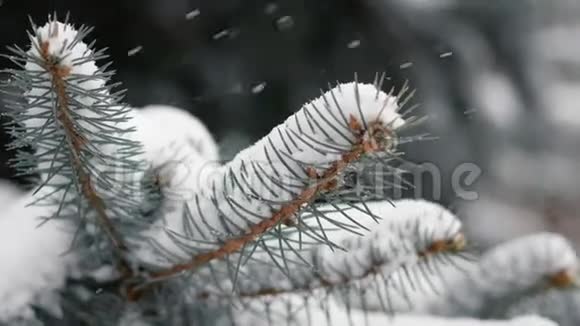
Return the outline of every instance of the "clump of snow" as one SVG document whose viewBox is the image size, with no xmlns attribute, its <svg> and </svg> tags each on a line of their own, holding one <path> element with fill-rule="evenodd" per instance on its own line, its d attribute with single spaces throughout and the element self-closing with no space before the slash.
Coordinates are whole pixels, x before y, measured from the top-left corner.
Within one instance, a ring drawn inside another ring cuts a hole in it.
<svg viewBox="0 0 580 326">
<path fill-rule="evenodd" d="M 574 277 L 578 272 L 578 259 L 572 245 L 561 235 L 546 232 L 522 237 L 497 246 L 485 254 L 474 269 L 451 284 L 445 296 L 434 302 L 430 310 L 438 314 L 449 315 L 479 316 L 486 311 L 502 311 L 506 309 L 507 299 L 518 295 L 522 296 L 530 291 L 539 287 L 547 288 L 554 285 L 549 283 L 551 277 L 558 275 Z"/>
<path fill-rule="evenodd" d="M 54 208 L 39 206 L 26 206 L 33 201 L 34 197 L 28 194 L 20 198 L 0 214 L 0 262 L 0 322 L 8 322 L 13 319 L 18 318 L 28 319 L 35 317 L 31 305 L 40 306 L 48 311 L 59 313 L 59 304 L 56 293 L 64 284 L 65 278 L 75 258 L 66 252 L 70 249 L 74 229 L 62 221 L 49 220 L 43 224 L 41 217 L 50 216 Z"/>
<path fill-rule="evenodd" d="M 68 79 L 72 76 L 93 76 L 99 71 L 95 61 L 85 59 L 92 56 L 93 52 L 83 41 L 78 39 L 79 35 L 77 30 L 71 25 L 55 21 L 51 21 L 34 31 L 30 40 L 31 44 L 28 55 L 39 60 L 28 60 L 25 66 L 26 70 L 32 72 L 45 72 L 46 79 L 42 81 L 38 80 L 25 96 L 31 104 L 38 103 L 38 107 L 30 108 L 30 115 L 52 109 L 41 106 L 42 102 L 37 98 L 44 99 L 47 88 L 52 88 L 52 81 L 45 67 L 40 64 L 48 59 L 58 64 L 62 71 L 62 79 Z M 99 94 L 107 91 L 101 90 L 107 81 L 103 78 L 85 78 L 81 80 L 69 81 L 83 90 L 100 90 Z M 24 122 L 29 128 L 44 125 L 45 119 L 29 119 Z M 79 97 L 82 103 L 88 106 L 94 104 L 97 100 L 91 97 Z M 79 114 L 95 117 L 95 113 L 87 109 L 83 109 Z"/>
<path fill-rule="evenodd" d="M 395 97 L 377 89 L 373 84 L 353 83 L 341 84 L 325 93 L 321 96 L 303 106 L 300 110 L 274 129 L 265 137 L 252 146 L 240 152 L 232 162 L 232 167 L 239 168 L 243 160 L 264 163 L 270 161 L 266 152 L 270 152 L 271 157 L 277 165 L 282 160 L 274 155 L 274 150 L 281 152 L 283 158 L 287 155 L 292 155 L 295 160 L 314 166 L 324 165 L 341 159 L 341 155 L 346 151 L 350 150 L 356 138 L 349 129 L 348 122 L 351 116 L 358 120 L 361 124 L 377 121 L 394 130 L 404 125 L 404 120 L 398 112 L 399 108 Z M 292 168 L 298 169 L 296 161 L 286 159 Z M 291 171 L 281 171 L 280 175 L 289 175 Z"/>
<path fill-rule="evenodd" d="M 213 172 L 219 163 L 218 147 L 213 137 L 205 125 L 198 119 L 184 110 L 166 105 L 149 105 L 135 111 L 134 121 L 136 128 L 135 138 L 142 143 L 144 160 L 155 172 L 160 181 L 161 190 L 165 199 L 162 205 L 162 210 L 166 213 L 150 229 L 145 232 L 145 236 L 154 239 L 164 247 L 177 255 L 181 251 L 167 234 L 167 230 L 178 232 L 183 232 L 183 202 L 191 200 L 194 193 L 202 188 L 203 171 Z M 146 245 L 140 244 L 135 254 L 145 261 L 151 261 L 158 262 L 161 258 Z"/>
<path fill-rule="evenodd" d="M 382 204 L 374 203 L 367 203 L 368 208 L 377 216 L 383 219 L 378 224 L 371 228 L 372 232 L 362 237 L 350 237 L 350 241 L 356 241 L 360 244 L 367 243 L 369 248 L 366 252 L 350 258 L 350 264 L 343 263 L 342 271 L 347 270 L 353 272 L 359 270 L 372 257 L 375 262 L 384 261 L 380 272 L 352 284 L 351 289 L 340 292 L 336 298 L 354 307 L 376 311 L 419 311 L 433 298 L 438 298 L 444 289 L 447 279 L 452 278 L 459 268 L 467 268 L 471 263 L 453 256 L 454 251 L 463 249 L 465 243 L 461 232 L 462 224 L 457 216 L 439 204 L 422 200 L 411 200 L 405 199 Z M 439 252 L 428 252 L 434 243 L 453 242 L 457 243 L 455 249 L 450 247 Z M 348 214 L 359 221 L 364 221 L 363 211 Z M 330 256 L 325 260 L 330 262 L 330 270 L 337 260 Z M 336 250 L 335 255 L 348 255 L 351 251 L 344 253 Z M 332 255 L 328 248 L 324 248 L 327 255 Z M 446 255 L 445 262 L 437 256 Z M 334 271 L 341 272 L 335 267 Z M 453 264 L 448 263 L 453 259 Z"/>
<path fill-rule="evenodd" d="M 211 161 L 216 161 L 219 159 L 218 152 L 218 148 L 213 137 L 205 125 L 198 119 L 184 110 L 174 107 L 166 105 L 149 105 L 137 110 L 138 122 L 136 125 L 139 139 L 143 146 L 146 160 L 154 165 L 163 164 L 163 160 L 168 157 L 169 148 L 173 147 L 178 151 L 184 147 L 188 147 L 187 152 L 192 151 L 197 153 L 202 157 Z"/>
<path fill-rule="evenodd" d="M 86 43 L 82 42 L 75 42 L 79 36 L 78 32 L 72 25 L 62 23 L 58 21 L 51 21 L 40 27 L 34 32 L 36 37 L 31 39 L 32 45 L 29 52 L 32 57 L 42 58 L 42 45 L 46 43 L 46 49 L 47 55 L 51 57 L 61 66 L 71 69 L 71 74 L 94 75 L 98 69 L 94 60 L 78 63 L 82 59 L 93 53 Z M 34 62 L 28 62 L 26 66 L 26 70 L 37 71 L 45 71 L 45 68 Z"/>
<path fill-rule="evenodd" d="M 117 97 L 110 94 L 107 85 L 109 78 L 107 74 L 97 66 L 96 59 L 102 53 L 96 52 L 85 43 L 86 30 L 77 30 L 71 25 L 52 20 L 32 32 L 24 71 L 16 76 L 31 83 L 32 88 L 25 90 L 24 96 L 29 104 L 22 109 L 21 117 L 27 129 L 22 137 L 33 146 L 39 164 L 36 171 L 41 171 L 41 179 L 47 179 L 47 171 L 60 169 L 62 173 L 53 178 L 51 182 L 65 182 L 70 179 L 67 174 L 71 167 L 61 168 L 57 165 L 70 160 L 70 139 L 65 141 L 62 135 L 63 126 L 72 124 L 77 132 L 77 139 L 91 144 L 83 147 L 77 155 L 82 157 L 89 151 L 96 172 L 93 179 L 116 178 L 139 180 L 141 176 L 138 172 L 134 177 L 120 162 L 126 162 L 128 147 L 137 147 L 124 141 L 131 132 L 133 125 L 131 119 L 132 113 L 130 109 L 116 103 Z M 111 189 L 99 189 L 101 182 L 93 182 L 102 197 L 106 198 Z M 55 106 L 60 113 L 57 120 L 53 110 Z"/>
<path fill-rule="evenodd" d="M 421 200 L 402 200 L 392 202 L 386 201 L 366 204 L 371 213 L 380 218 L 379 224 L 371 227 L 371 233 L 363 237 L 353 236 L 346 231 L 329 232 L 330 238 L 347 250 L 346 252 L 334 250 L 328 247 L 320 247 L 317 254 L 321 263 L 320 271 L 329 281 L 339 281 L 344 278 L 345 273 L 356 278 L 361 277 L 378 262 L 382 264 L 385 271 L 391 272 L 402 264 L 414 263 L 418 258 L 420 252 L 426 250 L 433 242 L 451 240 L 460 233 L 461 223 L 456 216 L 438 204 Z M 350 218 L 359 221 L 371 219 L 365 211 L 365 207 L 360 203 L 357 210 L 351 210 L 346 213 Z M 329 214 L 331 220 L 347 223 L 346 218 L 340 214 Z"/>
</svg>

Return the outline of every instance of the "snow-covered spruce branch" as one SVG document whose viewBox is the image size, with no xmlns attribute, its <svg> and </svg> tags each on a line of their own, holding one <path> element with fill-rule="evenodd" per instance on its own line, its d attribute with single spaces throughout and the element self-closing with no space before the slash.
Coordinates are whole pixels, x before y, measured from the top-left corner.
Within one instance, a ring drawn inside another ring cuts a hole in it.
<svg viewBox="0 0 580 326">
<path fill-rule="evenodd" d="M 378 223 L 369 218 L 360 203 L 350 207 L 344 205 L 334 208 L 322 206 L 321 210 L 328 209 L 327 220 L 319 227 L 312 216 L 302 216 L 303 222 L 315 228 L 323 228 L 336 247 L 320 246 L 308 246 L 303 250 L 284 247 L 286 260 L 294 262 L 291 269 L 282 268 L 265 254 L 255 255 L 253 261 L 241 267 L 237 291 L 232 292 L 233 284 L 212 284 L 196 294 L 201 299 L 217 302 L 234 310 L 230 314 L 234 323 L 238 322 L 236 318 L 242 311 L 274 319 L 278 317 L 273 315 L 269 308 L 278 301 L 284 302 L 288 298 L 303 297 L 305 306 L 310 301 L 324 302 L 337 300 L 343 303 L 347 310 L 359 309 L 363 311 L 370 310 L 363 299 L 366 293 L 375 295 L 374 300 L 383 304 L 377 308 L 384 313 L 395 313 L 393 298 L 405 298 L 407 305 L 413 305 L 413 298 L 421 295 L 423 282 L 429 284 L 431 278 L 440 278 L 440 265 L 445 265 L 455 258 L 464 259 L 465 239 L 460 231 L 461 223 L 453 214 L 437 204 L 419 200 L 403 200 L 392 202 L 366 202 L 367 209 L 379 219 Z M 290 244 L 299 243 L 299 237 L 308 238 L 308 234 L 301 234 L 298 229 L 287 237 Z M 399 272 L 406 276 L 396 280 L 392 277 Z M 301 309 L 295 301 L 288 309 Z M 413 293 L 407 293 L 408 287 L 416 287 Z"/>
<path fill-rule="evenodd" d="M 0 219 L 0 235 L 19 246 L 1 248 L 0 323 L 36 325 L 38 320 L 68 320 L 72 325 L 125 323 L 122 317 L 134 314 L 141 325 L 153 314 L 153 323 L 188 318 L 197 309 L 206 309 L 218 317 L 235 301 L 247 308 L 230 320 L 243 324 L 245 320 L 294 321 L 302 325 L 325 318 L 351 324 L 370 320 L 399 326 L 424 320 L 400 316 L 393 320 L 368 310 L 393 310 L 389 298 L 391 291 L 399 292 L 410 302 L 404 281 L 413 287 L 432 286 L 430 276 L 446 274 L 441 265 L 454 263 L 464 245 L 459 222 L 451 213 L 436 205 L 420 201 L 399 201 L 394 208 L 387 201 L 367 202 L 368 192 L 348 190 L 346 175 L 359 164 L 373 162 L 387 165 L 398 158 L 399 131 L 417 121 L 399 112 L 413 94 L 404 86 L 397 94 L 381 92 L 384 78 L 377 78 L 373 84 L 355 82 L 337 85 L 306 105 L 254 145 L 238 154 L 230 163 L 219 165 L 215 143 L 206 128 L 194 117 L 167 107 L 150 107 L 138 112 L 121 104 L 122 96 L 109 81 L 113 73 L 95 63 L 106 55 L 83 42 L 90 29 L 57 22 L 56 17 L 40 28 L 33 25 L 29 49 L 14 47 L 8 57 L 20 68 L 10 70 L 10 83 L 21 91 L 10 93 L 11 130 L 16 139 L 11 148 L 33 147 L 34 153 L 20 152 L 15 164 L 23 174 L 39 173 L 39 187 L 16 201 Z M 431 311 L 445 315 L 502 316 L 494 307 L 508 308 L 515 301 L 546 288 L 567 288 L 575 284 L 576 256 L 564 240 L 554 235 L 544 235 L 506 245 L 487 255 L 469 277 L 459 279 Z M 99 291 L 116 300 L 116 314 L 92 308 L 93 299 L 101 298 Z M 380 307 L 369 307 L 368 296 L 376 296 Z M 453 325 L 454 321 L 438 319 L 427 322 Z M 508 325 L 533 322 L 527 319 L 504 322 Z M 264 314 L 255 316 L 255 309 L 261 309 Z"/>
<path fill-rule="evenodd" d="M 387 162 L 398 155 L 395 151 L 398 130 L 411 122 L 398 113 L 402 104 L 408 100 L 406 87 L 395 96 L 380 91 L 381 79 L 372 84 L 351 83 L 341 84 L 309 103 L 255 144 L 237 155 L 232 161 L 222 166 L 191 154 L 192 159 L 180 162 L 186 173 L 179 173 L 178 185 L 168 186 L 163 190 L 174 195 L 164 203 L 169 209 L 160 208 L 163 224 L 147 233 L 148 242 L 142 244 L 138 256 L 155 271 L 143 276 L 146 282 L 154 282 L 193 271 L 213 261 L 228 260 L 235 254 L 234 262 L 227 264 L 237 272 L 242 261 L 247 261 L 256 251 L 263 251 L 271 257 L 278 256 L 286 263 L 282 247 L 288 243 L 282 229 L 288 226 L 313 230 L 300 219 L 302 213 L 311 213 L 316 221 L 331 220 L 316 204 L 317 200 L 340 201 L 343 173 L 364 157 L 380 162 Z M 322 245 L 333 246 L 323 229 L 310 235 Z M 367 219 L 373 216 L 364 205 L 357 210 L 367 211 Z"/>
<path fill-rule="evenodd" d="M 451 283 L 447 293 L 433 302 L 428 311 L 436 314 L 448 316 L 470 316 L 482 318 L 503 318 L 510 307 L 527 297 L 552 289 L 559 289 L 563 290 L 576 288 L 578 268 L 578 261 L 575 251 L 569 242 L 559 235 L 550 233 L 542 233 L 513 240 L 505 244 L 500 245 L 484 255 L 473 270 Z"/>
<path fill-rule="evenodd" d="M 30 49 L 24 50 L 17 46 L 10 48 L 12 55 L 6 56 L 21 68 L 9 70 L 11 76 L 10 85 L 19 88 L 22 93 L 14 94 L 17 98 L 11 102 L 9 115 L 13 118 L 12 132 L 15 138 L 12 148 L 33 147 L 34 153 L 23 151 L 19 153 L 15 165 L 23 174 L 39 174 L 41 178 L 38 189 L 51 189 L 43 192 L 43 196 L 35 198 L 36 204 L 58 207 L 48 218 L 71 219 L 84 230 L 81 237 L 94 244 L 95 251 L 103 260 L 116 262 L 124 273 L 129 273 L 130 268 L 127 256 L 128 247 L 119 230 L 120 224 L 139 216 L 139 199 L 143 166 L 137 158 L 141 150 L 140 144 L 126 136 L 134 130 L 130 125 L 131 109 L 121 105 L 122 92 L 112 92 L 116 84 L 108 84 L 112 72 L 106 72 L 108 65 L 99 68 L 94 61 L 107 58 L 103 51 L 94 51 L 93 44 L 87 45 L 82 41 L 91 29 L 83 26 L 78 31 L 67 23 L 59 23 L 54 16 L 42 27 L 34 26 L 30 35 Z"/>
<path fill-rule="evenodd" d="M 66 277 L 72 273 L 78 257 L 69 251 L 75 230 L 73 225 L 67 221 L 58 220 L 44 221 L 39 217 L 50 215 L 53 208 L 34 205 L 29 205 L 35 196 L 29 193 L 23 193 L 10 189 L 14 196 L 12 202 L 6 204 L 0 217 L 0 239 L 4 242 L 0 249 L 0 303 L 0 324 L 13 322 L 18 319 L 34 319 L 33 306 L 41 306 L 57 315 L 60 310 L 58 291 L 64 285 Z M 43 196 L 42 191 L 36 195 Z M 2 189 L 2 195 L 5 189 L 3 184 Z"/>
<path fill-rule="evenodd" d="M 247 260 L 254 252 L 263 251 L 273 257 L 282 255 L 280 246 L 265 245 L 265 238 L 287 241 L 280 233 L 281 226 L 308 227 L 299 219 L 302 213 L 311 212 L 317 221 L 329 219 L 315 205 L 316 200 L 335 201 L 340 200 L 343 173 L 363 157 L 386 163 L 396 157 L 397 131 L 413 122 L 412 118 L 404 118 L 398 111 L 412 96 L 405 85 L 397 94 L 380 91 L 385 78 L 376 78 L 374 84 L 350 83 L 338 85 L 308 104 L 256 144 L 242 152 L 226 165 L 209 164 L 216 158 L 193 146 L 186 147 L 184 158 L 178 145 L 174 156 L 154 154 L 147 142 L 151 140 L 146 127 L 140 126 L 140 114 L 120 104 L 122 92 L 113 93 L 114 85 L 107 84 L 113 73 L 106 72 L 107 65 L 98 69 L 95 61 L 104 58 L 104 54 L 82 41 L 91 29 L 83 27 L 76 31 L 71 25 L 52 19 L 42 27 L 33 26 L 30 50 L 13 47 L 9 58 L 22 69 L 10 69 L 12 85 L 22 90 L 10 104 L 13 121 L 14 148 L 33 146 L 35 153 L 20 152 L 16 165 L 24 174 L 39 173 L 43 197 L 35 198 L 36 204 L 58 208 L 47 218 L 70 219 L 78 226 L 78 238 L 88 241 L 82 243 L 98 250 L 101 265 L 116 261 L 125 276 L 131 278 L 138 265 L 146 270 L 136 278 L 148 283 L 180 275 L 212 262 L 227 260 L 234 254 Z M 322 229 L 313 235 L 321 244 L 332 245 Z M 190 172 L 182 176 L 176 173 L 181 167 Z M 155 169 L 164 167 L 169 177 Z M 145 142 L 145 154 L 140 143 Z M 165 148 L 176 145 L 164 143 Z M 145 172 L 145 164 L 152 168 Z"/>
<path fill-rule="evenodd" d="M 381 286 L 387 286 L 391 275 L 397 270 L 421 267 L 421 274 L 409 275 L 409 282 L 414 283 L 413 277 L 425 277 L 437 273 L 437 269 L 433 264 L 447 262 L 438 254 L 454 256 L 464 250 L 465 240 L 460 230 L 462 224 L 453 214 L 437 204 L 419 200 L 402 200 L 393 202 L 367 202 L 365 211 L 362 204 L 343 205 L 332 207 L 328 205 L 319 207 L 321 211 L 328 211 L 326 218 L 319 226 L 312 214 L 301 215 L 302 222 L 310 226 L 307 230 L 294 229 L 289 231 L 287 245 L 281 247 L 286 251 L 286 260 L 298 262 L 292 269 L 281 269 L 264 253 L 256 254 L 254 261 L 241 267 L 238 291 L 233 299 L 242 298 L 274 297 L 281 294 L 298 293 L 332 292 L 337 294 L 347 291 L 369 290 Z M 335 246 L 305 246 L 306 240 L 310 237 L 309 230 L 324 231 Z M 220 296 L 224 294 L 222 289 L 214 293 L 210 291 L 199 294 L 205 297 Z M 303 250 L 293 250 L 293 245 L 303 243 Z M 368 212 L 380 219 L 376 222 L 368 217 Z"/>
</svg>

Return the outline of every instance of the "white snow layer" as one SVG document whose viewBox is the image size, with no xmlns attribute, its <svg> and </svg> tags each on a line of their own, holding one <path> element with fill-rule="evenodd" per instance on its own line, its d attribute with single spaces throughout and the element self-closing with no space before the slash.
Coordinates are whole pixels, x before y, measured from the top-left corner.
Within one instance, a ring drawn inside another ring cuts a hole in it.
<svg viewBox="0 0 580 326">
<path fill-rule="evenodd" d="M 346 272 L 357 278 L 361 276 L 374 264 L 382 261 L 386 270 L 399 267 L 400 264 L 413 263 L 417 260 L 420 251 L 426 250 L 428 246 L 436 241 L 451 240 L 460 233 L 461 223 L 453 214 L 438 204 L 422 200 L 401 200 L 393 202 L 387 201 L 370 203 L 366 205 L 372 214 L 381 218 L 378 225 L 371 227 L 371 233 L 362 237 L 354 236 L 346 231 L 337 231 L 346 237 L 342 238 L 331 233 L 330 238 L 348 251 L 336 251 L 328 247 L 319 247 L 317 254 L 321 263 L 319 267 L 329 280 L 339 281 Z M 359 211 L 353 209 L 345 213 L 357 221 L 361 221 L 371 219 L 362 204 L 358 204 Z M 342 214 L 332 214 L 327 217 L 344 223 L 348 222 Z M 388 266 L 392 261 L 395 266 Z"/>
<path fill-rule="evenodd" d="M 557 234 L 549 233 L 540 233 L 519 238 L 500 245 L 487 252 L 478 262 L 474 269 L 449 285 L 449 290 L 444 296 L 433 302 L 429 310 L 434 313 L 444 315 L 455 315 L 476 316 L 484 309 L 492 309 L 496 306 L 506 304 L 505 299 L 518 293 L 523 296 L 526 292 L 538 287 L 549 288 L 550 277 L 563 273 L 572 277 L 578 273 L 578 260 L 571 244 L 563 237 Z"/>
<path fill-rule="evenodd" d="M 38 170 L 42 179 L 46 179 L 53 172 L 59 169 L 59 163 L 66 167 L 50 181 L 54 183 L 69 181 L 70 161 L 69 153 L 73 149 L 55 151 L 56 149 L 70 147 L 70 139 L 65 142 L 62 135 L 63 126 L 68 124 L 61 119 L 69 118 L 76 131 L 87 143 L 77 154 L 82 159 L 90 155 L 92 166 L 84 166 L 94 181 L 93 185 L 102 198 L 127 197 L 131 191 L 112 189 L 111 183 L 123 184 L 122 188 L 126 189 L 138 187 L 143 174 L 133 167 L 123 166 L 127 159 L 127 149 L 133 145 L 125 141 L 133 138 L 132 131 L 135 122 L 131 119 L 134 115 L 133 110 L 116 103 L 107 86 L 109 77 L 97 65 L 93 51 L 82 39 L 86 34 L 81 34 L 71 25 L 55 21 L 51 21 L 34 31 L 30 39 L 31 44 L 27 55 L 37 60 L 27 60 L 25 67 L 26 72 L 35 79 L 30 90 L 26 91 L 24 96 L 28 101 L 28 106 L 22 117 L 31 117 L 22 121 L 27 128 L 26 136 L 29 143 L 33 144 L 39 163 Z M 53 111 L 55 102 L 59 104 L 58 111 L 63 112 L 58 122 Z M 139 195 L 134 192 L 129 195 Z"/>
<path fill-rule="evenodd" d="M 121 209 L 110 208 L 111 199 L 125 207 L 142 198 L 141 184 L 145 170 L 138 168 L 145 160 L 137 154 L 139 150 L 134 129 L 135 110 L 115 102 L 118 96 L 111 96 L 108 85 L 109 75 L 97 65 L 95 55 L 100 56 L 100 52 L 95 53 L 82 39 L 86 34 L 86 29 L 78 31 L 71 25 L 55 21 L 51 21 L 32 31 L 25 69 L 18 77 L 31 82 L 32 87 L 23 94 L 29 103 L 22 114 L 24 124 L 27 128 L 21 136 L 35 149 L 35 155 L 39 163 L 34 172 L 39 172 L 41 179 L 40 185 L 46 184 L 41 191 L 46 196 L 38 196 L 38 206 L 54 205 L 54 200 L 65 202 L 80 194 L 65 187 L 55 191 L 51 186 L 76 182 L 77 176 L 88 176 L 91 184 L 104 202 L 111 219 L 126 217 Z M 41 208 L 31 207 L 24 210 L 32 213 Z M 48 222 L 45 230 L 49 230 L 57 222 Z M 89 225 L 86 230 L 93 233 L 96 229 L 94 225 Z M 39 212 L 49 216 L 49 207 Z M 75 146 L 73 139 L 80 140 L 82 146 Z M 69 122 L 74 130 L 66 132 Z M 77 164 L 72 160 L 86 163 Z"/>
<path fill-rule="evenodd" d="M 218 147 L 213 137 L 203 123 L 194 116 L 179 108 L 163 105 L 150 105 L 136 111 L 134 121 L 136 128 L 135 138 L 143 144 L 144 158 L 157 174 L 165 200 L 162 205 L 162 210 L 167 213 L 160 219 L 143 235 L 147 238 L 154 239 L 165 248 L 176 254 L 181 251 L 167 234 L 166 230 L 173 230 L 182 231 L 183 209 L 183 202 L 191 199 L 194 193 L 204 185 L 200 182 L 205 170 L 212 174 L 219 163 Z M 151 249 L 148 244 L 142 243 L 135 254 L 144 261 L 155 262 L 160 260 L 159 254 Z M 182 259 L 186 259 L 187 255 L 182 255 Z"/>
<path fill-rule="evenodd" d="M 166 105 L 149 105 L 136 111 L 140 121 L 136 124 L 139 138 L 143 145 L 145 153 L 145 158 L 155 166 L 165 164 L 167 160 L 175 159 L 182 152 L 190 152 L 190 149 L 186 150 L 182 147 L 191 147 L 193 151 L 198 153 L 202 158 L 212 161 L 218 161 L 218 148 L 215 141 L 205 125 L 198 119 L 184 110 L 179 108 Z M 175 153 L 170 152 L 172 148 Z"/>
<path fill-rule="evenodd" d="M 64 69 L 69 70 L 63 78 L 69 79 L 69 76 L 93 76 L 98 72 L 98 68 L 94 60 L 85 60 L 94 53 L 83 41 L 77 41 L 78 31 L 71 25 L 58 22 L 50 22 L 34 31 L 35 35 L 30 39 L 31 45 L 27 55 L 35 58 L 39 58 L 39 62 L 44 62 L 42 50 L 42 44 L 46 44 L 47 54 Z M 52 88 L 52 82 L 45 68 L 36 61 L 30 60 L 25 65 L 26 70 L 32 72 L 45 72 L 46 81 L 36 81 L 33 88 L 25 95 L 30 104 L 36 103 L 38 107 L 30 109 L 30 114 L 46 112 L 48 110 L 52 110 L 52 106 L 46 106 L 39 97 L 46 97 L 47 90 Z M 92 91 L 102 94 L 108 91 L 102 88 L 106 82 L 105 78 L 76 79 L 67 82 L 83 90 Z M 47 119 L 39 118 L 25 121 L 28 128 L 42 126 Z M 81 97 L 76 98 L 88 107 L 96 102 L 95 98 L 86 96 Z M 74 113 L 88 117 L 95 117 L 97 114 L 88 109 L 83 109 Z M 90 124 L 85 126 L 90 128 Z"/>
<path fill-rule="evenodd" d="M 16 318 L 33 318 L 32 304 L 41 306 L 51 312 L 58 313 L 59 301 L 55 292 L 64 285 L 65 278 L 74 260 L 72 255 L 66 254 L 70 247 L 74 230 L 62 221 L 48 220 L 43 225 L 41 217 L 51 216 L 51 208 L 38 206 L 26 206 L 33 201 L 33 196 L 27 194 L 16 201 L 0 215 L 0 262 L 0 323 L 9 321 Z"/>
</svg>

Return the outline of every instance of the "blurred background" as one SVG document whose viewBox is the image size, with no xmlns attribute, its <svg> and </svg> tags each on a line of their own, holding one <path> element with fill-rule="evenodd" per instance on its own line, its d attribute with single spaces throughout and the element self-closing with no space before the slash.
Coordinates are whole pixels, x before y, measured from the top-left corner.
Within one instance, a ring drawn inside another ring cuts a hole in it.
<svg viewBox="0 0 580 326">
<path fill-rule="evenodd" d="M 360 81 L 372 82 L 375 73 L 385 72 L 388 79 L 383 88 L 401 87 L 406 79 L 417 91 L 414 101 L 422 103 L 418 113 L 429 119 L 413 133 L 434 135 L 437 140 L 416 142 L 404 148 L 409 161 L 432 164 L 441 171 L 441 191 L 432 191 L 430 179 L 411 181 L 422 184 L 419 194 L 407 193 L 438 201 L 456 210 L 466 221 L 471 237 L 484 246 L 538 230 L 549 230 L 559 232 L 580 243 L 580 57 L 580 0 L 296 0 L 261 1 L 247 0 L 120 0 L 78 1 L 0 0 L 0 47 L 27 44 L 28 15 L 40 25 L 49 13 L 70 14 L 72 22 L 96 27 L 92 35 L 99 47 L 108 47 L 117 77 L 128 90 L 126 101 L 136 107 L 152 104 L 169 104 L 187 110 L 205 122 L 220 144 L 223 158 L 229 159 L 239 150 L 254 142 L 332 83 L 352 81 L 356 72 Z M 459 199 L 451 179 L 456 168 L 465 163 L 474 164 L 482 171 L 476 180 L 466 180 L 469 189 L 477 191 L 477 200 Z M 0 156 L 0 179 L 15 179 L 6 162 L 14 154 L 3 150 Z M 4 145 L 10 138 L 2 131 L 0 141 Z M 0 68 L 10 67 L 8 61 L 0 58 Z"/>
</svg>

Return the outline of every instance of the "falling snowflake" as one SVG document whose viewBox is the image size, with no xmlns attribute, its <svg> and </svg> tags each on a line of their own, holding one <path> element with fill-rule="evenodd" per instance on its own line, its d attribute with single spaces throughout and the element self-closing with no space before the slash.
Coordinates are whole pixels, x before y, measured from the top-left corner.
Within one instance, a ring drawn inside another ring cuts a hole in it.
<svg viewBox="0 0 580 326">
<path fill-rule="evenodd" d="M 227 29 L 225 29 L 213 35 L 213 39 L 216 40 L 222 39 L 230 34 L 230 31 Z"/>
<path fill-rule="evenodd" d="M 405 69 L 409 68 L 413 66 L 413 63 L 411 62 L 406 62 L 402 64 L 398 67 L 401 69 Z"/>
<path fill-rule="evenodd" d="M 454 54 L 450 51 L 448 52 L 447 52 L 440 54 L 439 58 L 440 56 L 440 58 L 444 58 L 452 56 Z"/>
<path fill-rule="evenodd" d="M 257 94 L 263 91 L 266 86 L 266 82 L 262 82 L 252 87 L 251 91 L 253 94 Z"/>
<path fill-rule="evenodd" d="M 143 46 L 139 45 L 140 46 L 137 46 L 133 48 L 128 51 L 128 56 L 133 56 L 140 52 L 141 50 L 142 52 Z"/>
<path fill-rule="evenodd" d="M 358 48 L 360 46 L 361 42 L 360 40 L 356 39 L 351 41 L 347 44 L 347 47 L 351 49 L 356 48 Z"/>
<path fill-rule="evenodd" d="M 188 20 L 192 20 L 201 14 L 199 9 L 195 9 L 195 10 L 188 12 L 185 17 L 187 21 Z"/>
<path fill-rule="evenodd" d="M 276 22 L 276 24 L 279 30 L 287 30 L 291 29 L 294 25 L 294 21 L 292 17 L 290 16 L 282 16 L 284 17 L 280 17 Z"/>
</svg>

